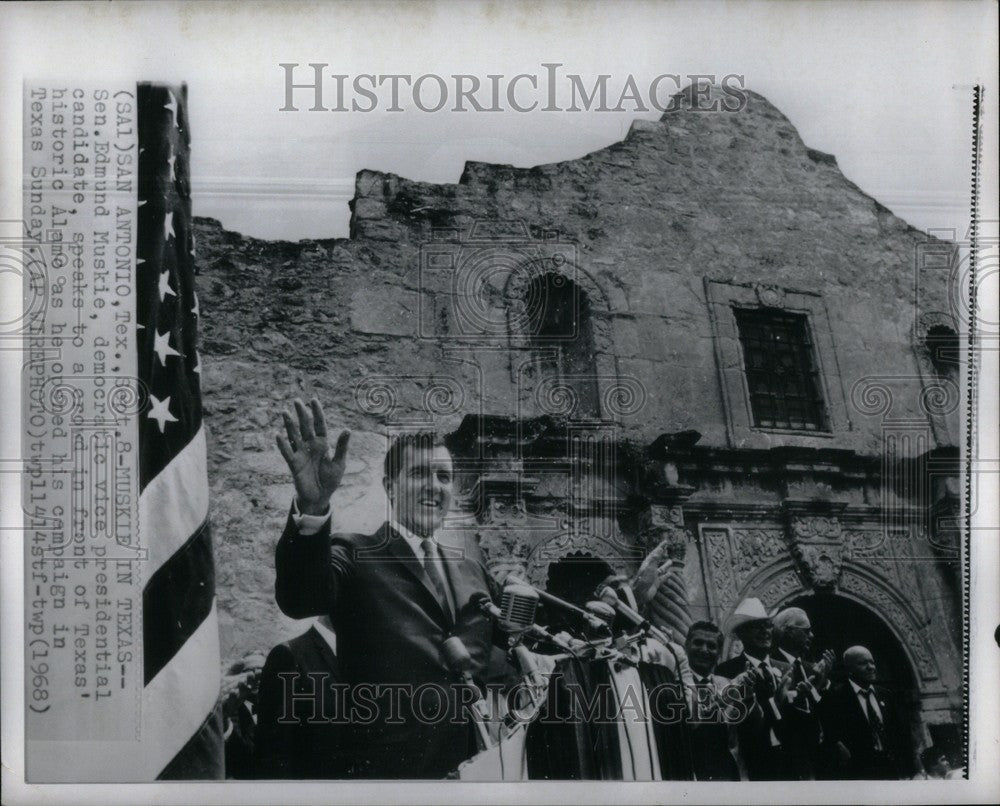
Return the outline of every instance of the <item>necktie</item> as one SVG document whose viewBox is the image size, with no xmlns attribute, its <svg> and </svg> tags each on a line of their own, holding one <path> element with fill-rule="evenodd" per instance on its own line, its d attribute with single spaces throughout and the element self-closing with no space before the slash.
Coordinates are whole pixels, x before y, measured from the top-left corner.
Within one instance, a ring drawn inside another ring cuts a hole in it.
<svg viewBox="0 0 1000 806">
<path fill-rule="evenodd" d="M 426 538 L 421 541 L 421 546 L 424 556 L 423 566 L 430 581 L 437 594 L 439 602 L 444 612 L 454 618 L 454 614 L 451 608 L 446 583 L 439 570 L 436 560 L 436 543 L 430 538 Z"/>
<path fill-rule="evenodd" d="M 873 744 L 875 750 L 880 751 L 884 750 L 886 746 L 884 725 L 876 710 L 875 701 L 875 695 L 873 689 L 870 688 L 862 692 L 865 697 L 868 720 L 871 728 Z"/>
<path fill-rule="evenodd" d="M 715 722 L 718 709 L 714 684 L 709 677 L 704 677 L 696 680 L 698 692 L 697 701 L 697 717 L 699 722 Z"/>
<path fill-rule="evenodd" d="M 812 686 L 807 675 L 804 665 L 801 658 L 795 658 L 794 663 L 796 672 L 799 681 L 805 683 L 810 695 L 815 691 Z M 810 696 L 800 697 L 801 702 L 796 704 L 805 712 L 811 713 L 811 707 Z"/>
</svg>

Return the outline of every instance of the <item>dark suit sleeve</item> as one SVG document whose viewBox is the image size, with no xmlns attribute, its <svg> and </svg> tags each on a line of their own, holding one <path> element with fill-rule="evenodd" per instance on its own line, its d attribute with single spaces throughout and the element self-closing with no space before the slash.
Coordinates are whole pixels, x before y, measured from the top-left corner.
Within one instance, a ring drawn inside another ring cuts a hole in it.
<svg viewBox="0 0 1000 806">
<path fill-rule="evenodd" d="M 822 727 L 821 764 L 820 775 L 826 778 L 843 778 L 850 760 L 842 757 L 843 751 L 837 747 L 839 742 L 844 742 L 844 750 L 847 746 L 844 728 L 844 720 L 849 704 L 843 695 L 842 690 L 830 690 L 821 700 L 818 707 L 820 722 Z"/>
<path fill-rule="evenodd" d="M 282 724 L 279 720 L 284 710 L 284 681 L 278 674 L 285 672 L 297 673 L 297 666 L 287 645 L 277 645 L 269 654 L 262 672 L 257 705 L 257 723 L 254 746 L 254 759 L 255 777 L 261 779 L 280 779 L 292 777 L 296 750 L 295 740 L 297 724 Z"/>
<path fill-rule="evenodd" d="M 315 535 L 301 535 L 290 513 L 284 531 L 277 545 L 275 558 L 276 572 L 275 597 L 280 610 L 292 619 L 331 614 L 335 610 L 339 593 L 353 573 L 354 549 L 347 541 L 331 537 L 329 519 Z"/>
</svg>

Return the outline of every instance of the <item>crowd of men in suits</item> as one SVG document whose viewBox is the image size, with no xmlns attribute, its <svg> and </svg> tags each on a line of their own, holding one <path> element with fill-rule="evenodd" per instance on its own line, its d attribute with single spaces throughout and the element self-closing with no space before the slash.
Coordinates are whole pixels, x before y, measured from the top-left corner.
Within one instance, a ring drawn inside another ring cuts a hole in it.
<svg viewBox="0 0 1000 806">
<path fill-rule="evenodd" d="M 718 664 L 724 636 L 711 622 L 696 622 L 689 630 L 686 647 L 697 685 L 721 694 L 727 687 L 738 686 L 750 708 L 741 721 L 709 724 L 707 728 L 693 722 L 694 755 L 698 780 L 726 780 L 899 779 L 908 773 L 903 732 L 906 728 L 885 690 L 875 684 L 876 666 L 869 648 L 858 645 L 845 650 L 842 658 L 847 677 L 840 686 L 831 686 L 830 675 L 836 658 L 828 649 L 816 661 L 808 660 L 812 642 L 811 622 L 805 611 L 796 607 L 784 609 L 771 618 L 758 598 L 747 598 L 739 604 L 726 625 L 732 636 L 742 643 L 741 653 Z"/>
<path fill-rule="evenodd" d="M 452 719 L 431 721 L 414 717 L 426 710 L 423 693 L 456 692 L 456 663 L 443 648 L 459 639 L 462 678 L 478 685 L 511 674 L 504 638 L 482 604 L 499 598 L 495 583 L 472 551 L 453 552 L 433 539 L 451 504 L 453 470 L 450 452 L 434 435 L 416 434 L 394 441 L 385 459 L 383 483 L 391 506 L 391 518 L 373 535 L 331 533 L 329 501 L 344 472 L 349 434 L 341 433 L 334 446 L 328 442 L 322 408 L 316 400 L 284 415 L 285 431 L 277 440 L 295 481 L 296 496 L 276 553 L 276 601 L 293 618 L 320 617 L 302 636 L 273 648 L 264 666 L 257 698 L 253 773 L 260 778 L 444 778 L 477 751 L 477 740 L 461 701 L 447 702 Z M 811 624 L 805 610 L 793 607 L 770 615 L 758 598 L 742 600 L 724 625 L 728 637 L 742 646 L 742 652 L 720 663 L 727 635 L 710 621 L 696 621 L 685 636 L 661 646 L 651 636 L 644 658 L 657 661 L 685 690 L 680 729 L 663 734 L 690 762 L 658 765 L 662 775 L 704 781 L 844 779 L 895 779 L 909 775 L 903 720 L 885 690 L 875 684 L 877 668 L 870 648 L 858 645 L 845 650 L 841 659 L 847 678 L 832 686 L 833 652 L 813 653 Z M 344 721 L 342 689 L 360 684 L 392 692 L 392 701 L 373 695 L 367 700 L 374 718 Z"/>
<path fill-rule="evenodd" d="M 841 656 L 847 679 L 840 685 L 831 685 L 832 652 L 823 652 L 817 661 L 808 660 L 812 637 L 808 615 L 799 608 L 786 608 L 771 618 L 757 598 L 741 601 L 726 627 L 742 643 L 743 651 L 720 664 L 719 660 L 726 636 L 713 622 L 697 621 L 690 627 L 682 648 L 690 669 L 691 707 L 685 722 L 691 762 L 690 779 L 704 781 L 848 779 L 888 780 L 909 777 L 901 717 L 887 691 L 874 683 L 877 670 L 870 650 L 854 645 Z M 347 734 L 334 718 L 338 700 L 334 689 L 346 679 L 336 655 L 336 638 L 326 618 L 319 620 L 302 635 L 273 649 L 263 669 L 256 709 L 255 774 L 263 778 L 343 778 L 356 776 L 348 761 Z M 925 777 L 950 777 L 947 755 L 932 746 L 921 754 Z M 316 686 L 326 687 L 326 695 L 314 696 Z M 735 702 L 748 706 L 734 709 Z"/>
</svg>

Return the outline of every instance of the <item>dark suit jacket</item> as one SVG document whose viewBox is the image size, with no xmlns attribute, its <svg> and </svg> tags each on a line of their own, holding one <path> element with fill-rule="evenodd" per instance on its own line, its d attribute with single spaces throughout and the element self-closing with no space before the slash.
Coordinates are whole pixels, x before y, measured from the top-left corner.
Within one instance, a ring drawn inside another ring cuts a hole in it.
<svg viewBox="0 0 1000 806">
<path fill-rule="evenodd" d="M 820 716 L 823 693 L 819 691 L 820 701 L 816 701 L 811 693 L 801 694 L 794 689 L 802 677 L 796 672 L 792 684 L 793 700 L 782 705 L 782 726 L 781 735 L 786 754 L 787 767 L 790 778 L 796 780 L 814 780 L 820 773 L 820 747 L 822 735 Z M 802 665 L 806 679 L 814 672 L 815 664 L 804 659 Z M 782 654 L 781 660 L 787 664 L 787 660 Z"/>
<path fill-rule="evenodd" d="M 875 752 L 870 725 L 857 696 L 848 682 L 824 695 L 821 705 L 821 717 L 824 735 L 824 749 L 831 763 L 825 773 L 830 777 L 840 779 L 860 779 L 879 780 L 900 778 L 903 772 L 901 768 L 901 725 L 897 711 L 883 688 L 874 687 L 881 712 L 887 740 L 884 753 Z M 839 741 L 850 754 L 850 759 L 841 759 L 837 747 Z"/>
<path fill-rule="evenodd" d="M 458 611 L 455 619 L 442 607 L 423 568 L 404 539 L 385 523 L 374 535 L 330 534 L 329 523 L 316 535 L 302 536 L 290 516 L 276 551 L 276 600 L 284 613 L 294 618 L 329 614 L 338 636 L 338 655 L 345 680 L 351 685 L 355 702 L 350 728 L 354 776 L 369 778 L 440 778 L 448 774 L 475 751 L 475 737 L 460 705 L 461 689 L 455 686 L 458 678 L 443 656 L 444 640 L 450 636 L 460 637 L 472 658 L 473 676 L 484 679 L 492 643 L 492 624 L 469 599 L 480 593 L 491 594 L 490 578 L 469 547 L 464 553 L 441 546 L 444 568 Z"/>
<path fill-rule="evenodd" d="M 690 720 L 690 742 L 695 776 L 698 781 L 741 781 L 741 773 L 739 765 L 738 740 L 735 727 L 729 720 L 728 703 L 721 695 L 730 681 L 726 678 L 712 673 L 707 683 L 695 682 L 698 700 Z M 696 717 L 703 712 L 715 717 L 718 721 L 706 721 Z"/>
<path fill-rule="evenodd" d="M 337 689 L 342 681 L 337 659 L 329 645 L 314 627 L 301 636 L 272 648 L 262 672 L 257 705 L 257 724 L 254 743 L 255 777 L 263 779 L 319 779 L 344 778 L 348 776 L 344 725 L 339 722 L 338 708 L 343 696 Z"/>
<path fill-rule="evenodd" d="M 746 717 L 737 727 L 740 753 L 744 763 L 749 780 L 786 780 L 795 778 L 794 772 L 790 767 L 786 747 L 789 738 L 782 712 L 780 720 L 768 703 L 758 698 Z M 716 675 L 731 679 L 746 671 L 748 660 L 744 652 L 718 665 Z M 772 678 L 776 689 L 782 675 L 790 668 L 788 664 L 771 656 L 770 661 L 773 671 Z M 774 744 L 772 733 L 778 744 Z"/>
</svg>

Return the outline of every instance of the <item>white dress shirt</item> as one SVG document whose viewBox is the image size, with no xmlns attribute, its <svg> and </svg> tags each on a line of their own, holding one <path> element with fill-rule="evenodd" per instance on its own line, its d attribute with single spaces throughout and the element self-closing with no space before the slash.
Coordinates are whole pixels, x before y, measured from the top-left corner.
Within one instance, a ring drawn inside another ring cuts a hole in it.
<svg viewBox="0 0 1000 806">
<path fill-rule="evenodd" d="M 319 515 L 302 514 L 298 508 L 297 499 L 293 498 L 292 509 L 292 518 L 300 535 L 307 536 L 318 533 L 323 526 L 331 517 L 332 513 L 328 505 L 325 514 Z"/>
<path fill-rule="evenodd" d="M 300 535 L 306 536 L 318 533 L 323 526 L 331 517 L 331 512 L 328 506 L 326 513 L 319 515 L 312 515 L 300 513 L 297 504 L 297 500 L 293 499 L 292 510 L 292 517 Z M 421 538 L 394 519 L 390 519 L 389 524 L 405 541 L 413 552 L 414 557 L 422 563 L 426 561 Z M 440 551 L 432 553 L 431 559 L 444 583 L 445 592 L 452 614 L 457 613 L 456 605 L 449 581 L 449 577 L 445 572 L 442 561 Z M 432 535 L 430 539 L 436 543 Z"/>
<path fill-rule="evenodd" d="M 849 683 L 862 705 L 862 710 L 866 717 L 870 721 L 869 707 L 873 708 L 880 721 L 884 724 L 884 717 L 878 703 L 878 695 L 870 699 L 867 694 L 869 690 L 874 693 L 874 689 L 864 689 L 849 677 Z"/>
<path fill-rule="evenodd" d="M 337 648 L 337 638 L 331 620 L 329 616 L 321 616 L 314 621 L 313 625 L 317 632 L 330 648 L 333 653 L 336 654 Z"/>
</svg>

